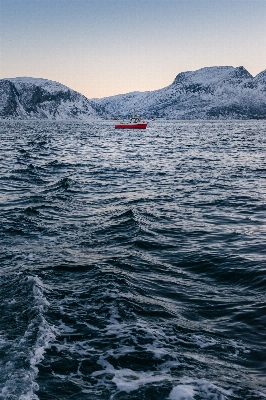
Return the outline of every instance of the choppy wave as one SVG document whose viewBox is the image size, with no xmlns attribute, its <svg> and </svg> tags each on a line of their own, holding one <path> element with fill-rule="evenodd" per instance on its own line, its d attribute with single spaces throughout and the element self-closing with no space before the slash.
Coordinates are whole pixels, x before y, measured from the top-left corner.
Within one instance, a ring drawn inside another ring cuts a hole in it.
<svg viewBox="0 0 266 400">
<path fill-rule="evenodd" d="M 1 319 L 5 322 L 5 330 L 2 330 L 1 341 L 1 388 L 0 396 L 4 399 L 17 399 L 22 400 L 39 399 L 35 393 L 39 388 L 35 379 L 38 373 L 38 365 L 43 359 L 45 350 L 49 347 L 51 342 L 55 339 L 55 328 L 49 324 L 45 318 L 45 311 L 49 305 L 44 293 L 44 287 L 42 281 L 36 276 L 26 276 L 22 272 L 15 277 L 11 277 L 2 281 L 1 289 L 2 293 L 1 299 L 2 307 Z"/>
<path fill-rule="evenodd" d="M 111 123 L 5 122 L 0 124 L 2 150 L 0 154 L 1 215 L 0 234 L 1 245 L 0 378 L 0 398 L 7 400 L 53 399 L 174 400 L 262 400 L 266 398 L 265 371 L 265 262 L 266 142 L 264 121 L 170 122 L 156 122 L 145 131 L 122 133 L 114 130 Z"/>
</svg>

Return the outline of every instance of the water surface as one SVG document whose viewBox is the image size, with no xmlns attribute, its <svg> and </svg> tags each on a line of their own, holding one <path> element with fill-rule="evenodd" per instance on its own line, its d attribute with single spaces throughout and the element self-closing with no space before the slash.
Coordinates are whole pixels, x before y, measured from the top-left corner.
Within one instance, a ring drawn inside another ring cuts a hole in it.
<svg viewBox="0 0 266 400">
<path fill-rule="evenodd" d="M 144 131 L 115 131 L 111 122 L 0 122 L 1 147 L 0 158 L 1 241 L 0 302 L 0 398 L 7 400 L 49 399 L 128 400 L 233 400 L 237 399 L 262 400 L 266 398 L 266 257 L 265 253 L 266 233 L 265 217 L 266 213 L 266 121 L 186 122 L 154 122 Z"/>
</svg>

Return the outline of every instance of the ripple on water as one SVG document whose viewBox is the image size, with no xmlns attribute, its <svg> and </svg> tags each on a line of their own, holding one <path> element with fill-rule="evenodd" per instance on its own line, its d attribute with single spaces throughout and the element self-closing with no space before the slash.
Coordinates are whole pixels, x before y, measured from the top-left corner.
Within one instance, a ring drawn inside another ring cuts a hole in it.
<svg viewBox="0 0 266 400">
<path fill-rule="evenodd" d="M 1 204 L 0 237 L 1 241 L 0 346 L 0 397 L 6 400 L 55 399 L 86 399 L 231 400 L 262 400 L 266 398 L 265 374 L 265 204 L 266 192 L 265 175 L 265 121 L 156 121 L 144 132 L 121 132 L 114 130 L 111 122 L 7 122 L 0 122 L 1 146 L 0 160 Z"/>
</svg>

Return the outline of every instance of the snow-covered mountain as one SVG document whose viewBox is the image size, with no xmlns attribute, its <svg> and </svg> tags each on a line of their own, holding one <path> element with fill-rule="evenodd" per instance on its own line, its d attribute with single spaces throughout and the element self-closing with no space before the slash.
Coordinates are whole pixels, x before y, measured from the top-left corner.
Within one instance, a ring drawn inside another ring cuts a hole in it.
<svg viewBox="0 0 266 400">
<path fill-rule="evenodd" d="M 23 78 L 13 78 L 0 80 L 0 119 L 40 119 L 63 120 L 75 119 L 84 120 L 102 118 L 107 117 L 101 106 L 88 99 L 84 96 L 59 83 L 50 80 L 33 78 L 21 77 Z"/>
<path fill-rule="evenodd" d="M 146 92 L 134 92 L 98 99 L 89 99 L 61 84 L 50 80 L 31 78 L 16 78 L 0 80 L 0 119 L 43 119 L 62 120 L 77 119 L 84 120 L 101 118 L 124 117 L 131 116 L 135 106 L 137 113 L 146 118 L 154 117 L 168 119 L 266 119 L 266 69 L 254 77 L 243 67 L 221 66 L 223 67 L 208 67 L 195 71 L 183 72 L 177 75 L 172 84 L 162 89 Z"/>
<path fill-rule="evenodd" d="M 147 118 L 152 117 L 170 119 L 255 119 L 266 118 L 266 70 L 254 77 L 243 67 L 237 67 L 223 66 L 221 67 L 208 67 L 195 71 L 183 72 L 177 75 L 172 84 L 162 89 L 146 92 L 135 92 L 98 99 L 93 99 L 96 103 L 105 108 L 110 116 L 121 116 L 126 117 L 132 114 L 132 110 L 136 107 L 136 112 Z"/>
</svg>

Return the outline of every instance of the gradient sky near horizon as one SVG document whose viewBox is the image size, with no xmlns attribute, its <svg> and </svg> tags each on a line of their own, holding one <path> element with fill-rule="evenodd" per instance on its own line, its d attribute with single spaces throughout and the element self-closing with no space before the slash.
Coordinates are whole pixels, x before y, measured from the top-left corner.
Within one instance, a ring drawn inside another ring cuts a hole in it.
<svg viewBox="0 0 266 400">
<path fill-rule="evenodd" d="M 22 76 L 40 77 L 57 81 L 66 85 L 90 98 L 107 96 L 135 91 L 155 90 L 169 85 L 179 72 L 198 69 L 207 66 L 231 65 L 236 67 L 242 65 L 254 76 L 266 68 L 266 0 L 0 0 L 0 78 L 8 78 Z"/>
</svg>

